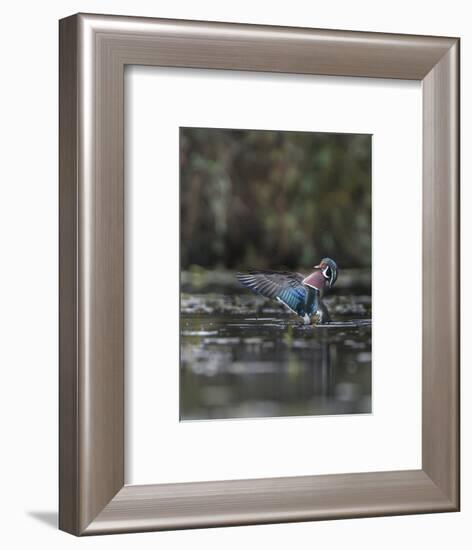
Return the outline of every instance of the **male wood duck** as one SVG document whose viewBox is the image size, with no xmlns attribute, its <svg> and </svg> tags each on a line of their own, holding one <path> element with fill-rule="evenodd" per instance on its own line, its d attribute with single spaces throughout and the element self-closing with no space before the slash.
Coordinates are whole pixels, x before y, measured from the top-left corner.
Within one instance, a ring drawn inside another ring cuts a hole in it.
<svg viewBox="0 0 472 550">
<path fill-rule="evenodd" d="M 315 271 L 306 276 L 299 273 L 267 271 L 251 271 L 247 273 L 238 273 L 237 278 L 241 284 L 256 293 L 275 300 L 283 304 L 302 318 L 305 324 L 321 324 L 329 322 L 329 313 L 322 299 L 325 291 L 333 286 L 337 279 L 338 271 L 337 265 L 331 258 L 324 258 L 318 265 L 314 266 Z"/>
</svg>

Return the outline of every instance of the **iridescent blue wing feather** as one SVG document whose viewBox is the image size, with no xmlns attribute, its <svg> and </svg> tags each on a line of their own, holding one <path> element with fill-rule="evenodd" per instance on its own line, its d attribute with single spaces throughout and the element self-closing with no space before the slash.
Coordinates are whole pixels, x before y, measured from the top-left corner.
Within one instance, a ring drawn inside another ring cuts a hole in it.
<svg viewBox="0 0 472 550">
<path fill-rule="evenodd" d="M 316 299 L 310 299 L 312 291 L 302 284 L 304 276 L 298 273 L 263 271 L 252 271 L 248 273 L 241 273 L 237 274 L 237 278 L 241 284 L 256 293 L 283 303 L 295 313 L 302 316 L 307 312 L 310 316 L 316 309 Z"/>
</svg>

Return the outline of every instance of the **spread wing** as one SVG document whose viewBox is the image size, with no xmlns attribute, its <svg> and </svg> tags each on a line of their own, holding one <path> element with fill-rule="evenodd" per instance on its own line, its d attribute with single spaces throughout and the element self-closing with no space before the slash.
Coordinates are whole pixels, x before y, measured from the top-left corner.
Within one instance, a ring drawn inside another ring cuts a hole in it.
<svg viewBox="0 0 472 550">
<path fill-rule="evenodd" d="M 250 289 L 257 294 L 280 301 L 290 308 L 294 312 L 302 316 L 305 312 L 305 305 L 307 294 L 307 289 L 302 283 L 304 276 L 298 273 L 284 272 L 260 271 L 252 271 L 248 273 L 238 273 L 236 277 L 242 285 Z"/>
</svg>

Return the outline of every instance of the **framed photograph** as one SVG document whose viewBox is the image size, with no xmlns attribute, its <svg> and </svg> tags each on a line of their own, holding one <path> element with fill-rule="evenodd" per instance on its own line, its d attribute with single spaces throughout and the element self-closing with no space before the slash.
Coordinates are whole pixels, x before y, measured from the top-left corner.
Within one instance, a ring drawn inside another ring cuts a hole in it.
<svg viewBox="0 0 472 550">
<path fill-rule="evenodd" d="M 459 511 L 459 38 L 451 38 L 77 14 L 60 21 L 60 529 L 80 535 L 451 511 Z"/>
<path fill-rule="evenodd" d="M 180 421 L 193 420 L 371 413 L 371 135 L 262 130 L 246 130 L 180 127 L 180 201 L 181 331 Z M 306 265 L 311 273 L 300 273 L 296 268 Z M 340 265 L 351 266 L 342 274 Z"/>
</svg>

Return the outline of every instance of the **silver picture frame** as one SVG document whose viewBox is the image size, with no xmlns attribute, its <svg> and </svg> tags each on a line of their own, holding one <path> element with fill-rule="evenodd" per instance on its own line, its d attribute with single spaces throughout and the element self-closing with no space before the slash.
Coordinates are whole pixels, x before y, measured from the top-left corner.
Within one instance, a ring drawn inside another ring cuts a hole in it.
<svg viewBox="0 0 472 550">
<path fill-rule="evenodd" d="M 60 501 L 59 528 L 77 536 L 111 533 L 454 511 L 459 508 L 459 38 L 421 36 L 80 14 L 60 20 Z M 423 84 L 423 182 L 422 469 L 415 470 L 137 486 L 125 485 L 124 394 L 124 68 L 129 64 L 159 66 L 418 80 Z"/>
</svg>

